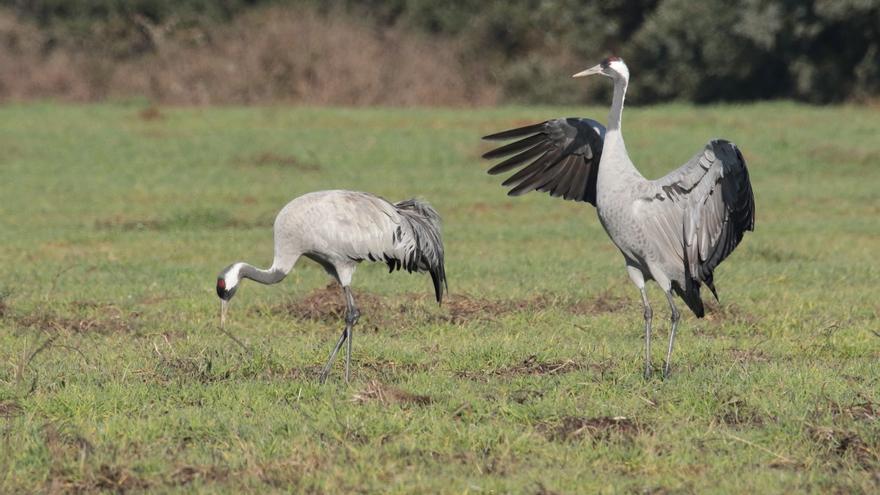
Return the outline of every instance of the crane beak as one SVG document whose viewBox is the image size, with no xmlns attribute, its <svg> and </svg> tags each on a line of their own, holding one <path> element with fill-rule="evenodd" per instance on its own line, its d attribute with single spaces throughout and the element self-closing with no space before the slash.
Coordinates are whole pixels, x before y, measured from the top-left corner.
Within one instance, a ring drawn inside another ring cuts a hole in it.
<svg viewBox="0 0 880 495">
<path fill-rule="evenodd" d="M 601 64 L 595 66 L 580 72 L 571 76 L 574 78 L 584 77 L 588 76 L 602 73 L 602 69 Z"/>
<path fill-rule="evenodd" d="M 228 310 L 228 301 L 226 300 L 221 300 L 220 323 L 221 328 L 223 328 L 225 324 L 227 312 Z"/>
</svg>

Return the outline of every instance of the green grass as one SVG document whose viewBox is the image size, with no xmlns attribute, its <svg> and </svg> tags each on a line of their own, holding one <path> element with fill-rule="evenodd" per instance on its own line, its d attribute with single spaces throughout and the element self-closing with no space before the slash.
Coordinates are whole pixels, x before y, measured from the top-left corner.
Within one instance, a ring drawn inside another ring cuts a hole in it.
<svg viewBox="0 0 880 495">
<path fill-rule="evenodd" d="M 605 118 L 606 108 L 515 108 L 492 110 L 361 110 L 292 108 L 164 109 L 156 116 L 136 105 L 61 106 L 45 104 L 0 107 L 0 492 L 131 491 L 486 493 L 876 492 L 880 486 L 880 342 L 878 332 L 880 117 L 876 108 L 821 108 L 782 103 L 742 106 L 628 108 L 623 123 L 632 159 L 648 177 L 657 177 L 691 157 L 712 136 L 737 141 L 748 159 L 757 205 L 757 228 L 715 274 L 723 304 L 705 319 L 683 318 L 671 380 L 642 379 L 642 312 L 621 260 L 590 207 L 534 194 L 512 200 L 485 170 L 479 136 L 514 124 L 568 114 Z M 386 272 L 381 265 L 362 265 L 353 284 L 365 313 L 354 333 L 353 384 L 344 385 L 340 365 L 324 387 L 315 378 L 342 326 L 325 312 L 327 274 L 306 260 L 279 286 L 243 285 L 231 306 L 229 331 L 245 344 L 243 348 L 218 330 L 215 273 L 232 261 L 272 262 L 271 221 L 284 202 L 307 191 L 333 188 L 367 190 L 395 200 L 418 194 L 443 213 L 451 298 L 444 308 L 431 304 L 429 277 Z M 659 366 L 669 317 L 662 293 L 651 285 L 657 342 L 654 366 Z"/>
</svg>

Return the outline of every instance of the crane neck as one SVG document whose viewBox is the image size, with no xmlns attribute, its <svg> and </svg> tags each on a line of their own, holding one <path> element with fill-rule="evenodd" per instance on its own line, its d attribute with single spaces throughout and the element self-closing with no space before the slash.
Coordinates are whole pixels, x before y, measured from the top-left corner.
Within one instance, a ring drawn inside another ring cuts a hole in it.
<svg viewBox="0 0 880 495">
<path fill-rule="evenodd" d="M 274 266 L 267 270 L 257 268 L 247 263 L 241 263 L 239 270 L 239 278 L 247 278 L 263 284 L 274 284 L 279 282 L 284 279 L 288 272 L 280 268 Z"/>
<path fill-rule="evenodd" d="M 620 131 L 621 125 L 622 114 L 628 81 L 624 78 L 614 79 L 614 85 L 612 105 L 609 113 L 607 131 Z"/>
<path fill-rule="evenodd" d="M 621 130 L 621 120 L 628 80 L 622 77 L 614 80 L 614 89 L 612 105 L 610 110 L 597 179 L 598 183 L 599 196 L 615 184 L 625 183 L 635 180 L 644 178 L 635 167 L 628 155 Z"/>
</svg>

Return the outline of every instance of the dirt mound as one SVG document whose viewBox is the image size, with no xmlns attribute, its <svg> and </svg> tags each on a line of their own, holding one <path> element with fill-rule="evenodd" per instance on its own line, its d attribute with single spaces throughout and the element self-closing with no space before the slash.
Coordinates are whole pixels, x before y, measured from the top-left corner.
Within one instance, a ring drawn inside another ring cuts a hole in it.
<svg viewBox="0 0 880 495">
<path fill-rule="evenodd" d="M 4 401 L 0 401 L 0 418 L 9 419 L 21 415 L 23 412 L 23 408 L 17 402 L 10 400 L 6 400 Z"/>
<path fill-rule="evenodd" d="M 352 397 L 352 401 L 361 404 L 369 402 L 377 402 L 383 404 L 391 404 L 426 405 L 430 404 L 433 400 L 428 396 L 424 395 L 414 394 L 393 386 L 382 383 L 376 380 L 372 380 L 367 383 L 366 387 L 356 393 Z"/>
<path fill-rule="evenodd" d="M 112 334 L 117 333 L 131 333 L 137 330 L 139 313 L 135 312 L 127 312 L 112 304 L 108 304 L 85 302 L 75 302 L 71 304 L 79 313 L 96 313 L 91 315 L 62 316 L 51 312 L 38 310 L 24 315 L 6 315 L 5 318 L 10 318 L 17 324 L 23 327 L 39 329 L 50 333 L 59 332 Z"/>
<path fill-rule="evenodd" d="M 864 470 L 880 468 L 880 443 L 876 442 L 876 438 L 873 442 L 866 441 L 864 437 L 855 431 L 833 427 L 821 426 L 813 426 L 807 429 L 808 436 L 823 448 L 826 457 L 832 462 L 840 463 L 853 462 Z"/>
<path fill-rule="evenodd" d="M 592 418 L 568 416 L 561 418 L 558 422 L 540 424 L 538 428 L 548 439 L 556 441 L 568 441 L 586 439 L 596 442 L 623 441 L 631 441 L 644 430 L 643 426 L 628 418 L 620 416 L 611 417 L 605 416 Z"/>
<path fill-rule="evenodd" d="M 377 331 L 384 328 L 403 328 L 418 325 L 443 324 L 460 325 L 482 321 L 494 321 L 498 318 L 513 313 L 534 313 L 551 309 L 558 309 L 574 315 L 587 315 L 626 310 L 632 304 L 624 298 L 603 292 L 591 299 L 555 298 L 543 295 L 517 299 L 490 299 L 467 294 L 449 294 L 438 308 L 431 295 L 423 293 L 387 297 L 361 291 L 355 291 L 355 301 L 361 313 L 360 328 Z M 325 287 L 312 291 L 303 298 L 290 301 L 271 307 L 269 313 L 303 320 L 339 324 L 344 318 L 345 304 L 338 284 L 332 283 Z"/>
</svg>

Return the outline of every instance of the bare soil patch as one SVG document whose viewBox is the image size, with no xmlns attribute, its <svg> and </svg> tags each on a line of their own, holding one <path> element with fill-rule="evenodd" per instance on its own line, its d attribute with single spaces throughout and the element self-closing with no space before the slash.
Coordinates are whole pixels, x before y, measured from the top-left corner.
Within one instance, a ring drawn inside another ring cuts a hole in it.
<svg viewBox="0 0 880 495">
<path fill-rule="evenodd" d="M 496 375 L 553 375 L 566 373 L 580 369 L 581 365 L 572 360 L 556 361 L 540 361 L 536 355 L 530 355 L 521 362 L 509 367 L 500 369 L 495 372 Z"/>
<path fill-rule="evenodd" d="M 9 312 L 10 309 L 7 301 L 10 295 L 9 291 L 4 289 L 0 289 L 0 318 L 4 318 Z"/>
<path fill-rule="evenodd" d="M 123 493 L 145 488 L 149 487 L 149 483 L 132 473 L 132 471 L 125 467 L 103 464 L 94 475 L 92 482 L 92 486 L 98 490 L 114 491 L 118 493 Z"/>
<path fill-rule="evenodd" d="M 343 321 L 346 308 L 343 298 L 342 291 L 338 284 L 332 283 L 323 288 L 314 290 L 303 298 L 287 302 L 270 308 L 272 314 L 288 316 L 302 320 L 339 324 Z M 385 311 L 386 301 L 380 296 L 366 292 L 357 292 L 353 295 L 363 318 L 358 323 L 358 329 L 364 329 L 365 319 L 381 318 Z"/>
<path fill-rule="evenodd" d="M 850 421 L 870 422 L 880 420 L 880 404 L 879 404 L 861 396 L 858 400 L 848 404 L 841 404 L 835 401 L 829 399 L 825 405 L 817 407 L 813 414 L 814 418 L 821 418 L 825 412 L 837 421 L 845 420 Z"/>
<path fill-rule="evenodd" d="M 752 327 L 760 323 L 760 318 L 751 313 L 734 303 L 720 305 L 713 300 L 706 302 L 706 309 L 705 320 L 716 324 L 725 323 L 731 323 L 748 327 Z"/>
<path fill-rule="evenodd" d="M 880 443 L 875 438 L 873 442 L 867 441 L 856 431 L 825 426 L 813 426 L 808 429 L 808 434 L 811 439 L 823 447 L 828 458 L 833 462 L 845 463 L 849 461 L 854 463 L 863 469 L 875 469 L 880 468 Z"/>
<path fill-rule="evenodd" d="M 570 441 L 588 439 L 594 443 L 619 441 L 630 442 L 645 429 L 642 425 L 628 418 L 620 416 L 614 417 L 605 416 L 592 418 L 567 416 L 555 422 L 540 424 L 538 428 L 548 439 L 556 441 Z"/>
<path fill-rule="evenodd" d="M 11 400 L 0 401 L 0 418 L 10 419 L 18 416 L 23 413 L 23 409 L 20 404 L 15 401 Z"/>
<path fill-rule="evenodd" d="M 542 398 L 545 394 L 545 392 L 541 390 L 537 390 L 519 389 L 511 392 L 510 396 L 510 400 L 519 404 L 525 404 Z"/>
<path fill-rule="evenodd" d="M 367 383 L 366 387 L 353 395 L 351 401 L 361 404 L 369 402 L 377 402 L 383 404 L 398 404 L 417 405 L 421 406 L 430 404 L 432 400 L 429 396 L 416 394 L 401 389 L 390 385 L 384 384 L 376 380 L 372 380 Z"/>
<path fill-rule="evenodd" d="M 765 424 L 767 419 L 761 412 L 741 398 L 730 398 L 722 404 L 715 416 L 718 421 L 729 426 L 736 426 L 759 427 Z"/>
<path fill-rule="evenodd" d="M 626 299 L 603 292 L 593 299 L 579 299 L 555 298 L 543 295 L 519 299 L 489 299 L 466 294 L 448 294 L 437 311 L 433 309 L 435 303 L 431 294 L 423 293 L 386 297 L 362 291 L 355 291 L 354 297 L 361 314 L 358 326 L 363 330 L 377 331 L 386 328 L 404 328 L 416 325 L 439 324 L 464 325 L 470 323 L 492 321 L 512 313 L 535 313 L 551 309 L 558 309 L 576 315 L 589 315 L 617 311 L 632 305 Z M 316 321 L 339 325 L 344 319 L 345 307 L 340 287 L 334 282 L 323 288 L 314 290 L 303 298 L 286 302 L 269 308 L 269 313 L 309 321 Z"/>
<path fill-rule="evenodd" d="M 162 222 L 155 219 L 141 219 L 127 218 L 116 214 L 115 216 L 95 221 L 94 228 L 98 230 L 123 231 L 135 231 L 146 230 L 155 231 L 162 230 Z"/>
<path fill-rule="evenodd" d="M 737 361 L 747 363 L 755 363 L 753 362 L 764 363 L 770 361 L 770 355 L 759 349 L 745 349 L 731 348 L 729 351 L 732 357 Z"/>
<path fill-rule="evenodd" d="M 154 106 L 150 106 L 145 108 L 138 112 L 138 116 L 141 120 L 146 121 L 153 121 L 165 119 L 165 115 L 160 111 L 158 107 Z"/>
<path fill-rule="evenodd" d="M 184 357 L 180 356 L 164 356 L 156 362 L 153 372 L 153 376 L 162 383 L 169 383 L 178 380 L 182 382 L 190 382 L 195 381 L 205 384 L 212 383 L 228 379 L 232 374 L 234 370 L 228 369 L 221 371 L 215 370 L 212 359 L 207 356 Z"/>
<path fill-rule="evenodd" d="M 287 168 L 302 172 L 318 172 L 322 170 L 320 164 L 308 161 L 292 155 L 283 155 L 272 152 L 264 152 L 255 156 L 243 159 L 240 162 L 245 165 L 260 167 L 272 167 Z"/>
<path fill-rule="evenodd" d="M 839 408 L 833 412 L 837 416 L 844 416 L 854 420 L 869 421 L 877 421 L 880 416 L 880 406 L 876 403 L 867 401 L 844 406 L 838 406 Z"/>
<path fill-rule="evenodd" d="M 424 370 L 428 368 L 423 364 L 409 363 L 399 363 L 388 360 L 375 360 L 371 361 L 362 361 L 357 364 L 361 369 L 370 370 L 381 373 L 396 372 L 401 372 L 412 373 Z"/>
<path fill-rule="evenodd" d="M 272 220 L 260 219 L 252 221 L 236 218 L 224 211 L 194 210 L 190 211 L 182 211 L 165 218 L 133 218 L 120 215 L 116 215 L 95 221 L 94 230 L 123 232 L 138 231 L 163 231 L 184 230 L 196 228 L 207 229 L 246 229 L 262 227 L 270 228 Z"/>
<path fill-rule="evenodd" d="M 39 329 L 51 334 L 56 332 L 87 333 L 95 332 L 100 334 L 131 333 L 138 329 L 138 319 L 140 314 L 136 312 L 127 312 L 112 304 L 88 302 L 73 302 L 71 306 L 81 312 L 97 313 L 93 316 L 63 316 L 47 311 L 35 311 L 31 313 L 22 315 L 5 315 L 5 318 L 10 318 L 17 324 L 23 327 Z"/>
<path fill-rule="evenodd" d="M 615 294 L 608 291 L 604 291 L 589 299 L 580 299 L 574 302 L 570 306 L 570 310 L 573 314 L 589 316 L 606 313 L 612 313 L 626 311 L 632 311 L 638 309 L 634 299 Z"/>
<path fill-rule="evenodd" d="M 229 470 L 216 466 L 206 465 L 208 466 L 182 466 L 172 473 L 170 477 L 170 484 L 184 486 L 198 480 L 211 482 L 220 481 L 224 481 L 228 479 L 230 474 Z"/>
</svg>

